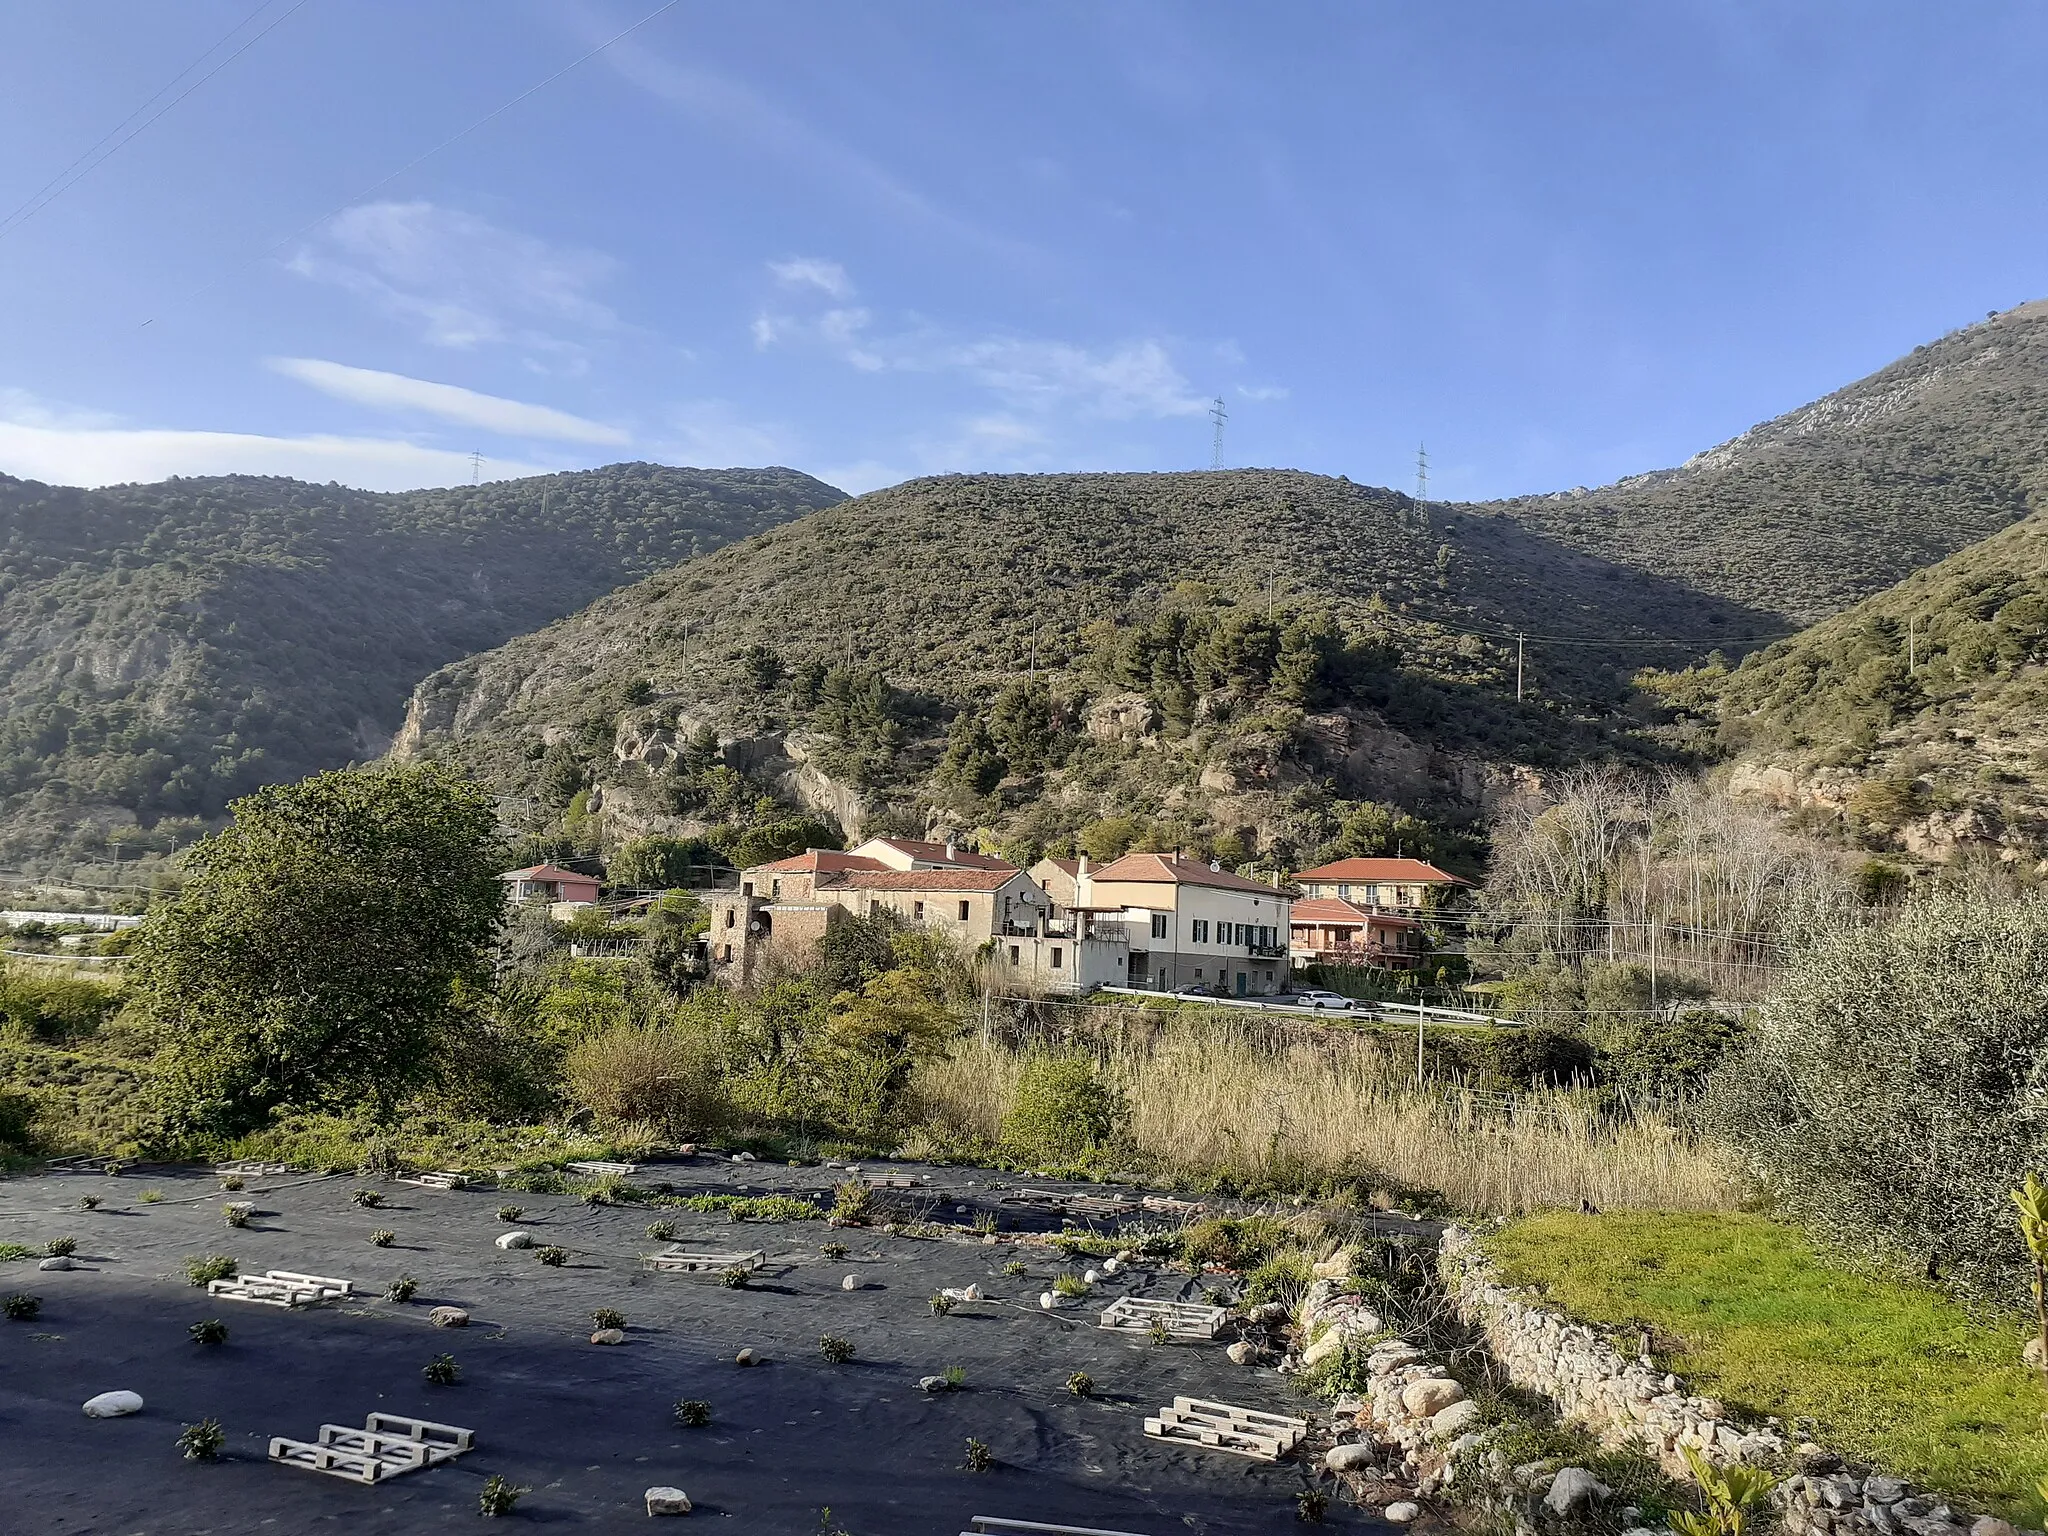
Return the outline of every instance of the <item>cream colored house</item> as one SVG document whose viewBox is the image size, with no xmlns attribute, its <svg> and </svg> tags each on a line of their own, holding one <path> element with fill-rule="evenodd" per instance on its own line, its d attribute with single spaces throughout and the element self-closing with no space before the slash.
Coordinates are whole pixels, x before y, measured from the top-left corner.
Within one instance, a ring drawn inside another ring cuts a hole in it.
<svg viewBox="0 0 2048 1536">
<path fill-rule="evenodd" d="M 1061 913 L 1088 920 L 1096 932 L 1120 925 L 1128 948 L 1127 985 L 1165 991 L 1202 990 L 1240 996 L 1272 994 L 1288 986 L 1291 892 L 1178 854 L 1130 853 L 1096 870 L 1085 857 L 1075 861 L 1044 860 L 1032 870 L 1051 899 L 1056 921 Z"/>
</svg>

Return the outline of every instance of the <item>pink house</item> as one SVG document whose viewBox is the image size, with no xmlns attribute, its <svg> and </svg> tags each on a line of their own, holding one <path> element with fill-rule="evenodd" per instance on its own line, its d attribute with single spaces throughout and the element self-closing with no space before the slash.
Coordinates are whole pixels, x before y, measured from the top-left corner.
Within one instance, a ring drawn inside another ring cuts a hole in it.
<svg viewBox="0 0 2048 1536">
<path fill-rule="evenodd" d="M 506 883 L 508 900 L 515 902 L 535 900 L 551 902 L 597 902 L 600 888 L 598 878 L 546 863 L 502 874 L 499 878 Z"/>
</svg>

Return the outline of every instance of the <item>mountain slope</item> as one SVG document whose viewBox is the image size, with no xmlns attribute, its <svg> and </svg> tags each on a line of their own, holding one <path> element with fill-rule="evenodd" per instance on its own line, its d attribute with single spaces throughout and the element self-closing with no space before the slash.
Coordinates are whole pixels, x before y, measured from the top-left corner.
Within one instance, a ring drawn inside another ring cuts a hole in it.
<svg viewBox="0 0 2048 1536">
<path fill-rule="evenodd" d="M 217 814 L 235 793 L 382 752 L 412 685 L 437 666 L 573 611 L 609 589 L 843 497 L 840 492 L 794 470 L 688 470 L 629 463 L 600 470 L 436 491 L 385 496 L 282 479 L 231 476 L 83 491 L 0 477 L 0 857 L 11 863 L 39 850 L 92 848 L 106 828 Z"/>
<path fill-rule="evenodd" d="M 1804 623 L 1822 619 L 2048 504 L 2048 300 L 2029 303 L 1943 337 L 1840 391 L 1704 452 L 1677 469 L 1636 476 L 1601 489 L 1502 501 L 1477 509 L 1507 517 L 1557 540 Z"/>
<path fill-rule="evenodd" d="M 705 727 L 725 738 L 725 761 L 780 781 L 844 823 L 922 829 L 932 817 L 1044 847 L 1107 815 L 1168 820 L 1188 835 L 1314 847 L 1332 797 L 1375 797 L 1445 814 L 1472 811 L 1507 764 L 1546 765 L 1615 746 L 1604 724 L 1641 654 L 1571 647 L 1536 655 L 1525 705 L 1514 704 L 1514 629 L 1640 638 L 1753 635 L 1769 621 L 1734 604 L 1555 545 L 1503 519 L 1421 507 L 1395 493 L 1287 470 L 953 477 L 917 481 L 850 500 L 613 594 L 575 617 L 439 671 L 417 691 L 398 750 L 457 758 L 508 792 L 535 796 L 541 821 L 586 782 L 617 832 L 701 830 L 721 812 L 704 810 Z"/>
<path fill-rule="evenodd" d="M 1941 860 L 1974 846 L 2012 862 L 2034 862 L 2048 852 L 2048 517 L 2033 516 L 1919 573 L 1824 623 L 1744 659 L 1736 669 L 1704 668 L 1660 680 L 1671 701 L 1715 723 L 1721 745 L 1738 757 L 1735 783 L 1866 843 Z"/>
</svg>

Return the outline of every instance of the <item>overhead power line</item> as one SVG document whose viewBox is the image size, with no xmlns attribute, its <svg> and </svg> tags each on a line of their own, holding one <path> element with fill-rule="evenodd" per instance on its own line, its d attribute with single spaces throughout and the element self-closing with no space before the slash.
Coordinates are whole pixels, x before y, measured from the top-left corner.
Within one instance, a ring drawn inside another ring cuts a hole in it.
<svg viewBox="0 0 2048 1536">
<path fill-rule="evenodd" d="M 298 0 L 152 114 L 149 109 L 274 4 L 276 0 L 262 0 L 261 4 L 88 149 L 13 210 L 0 219 L 0 240 L 4 240 L 67 192 L 310 2 Z"/>
<path fill-rule="evenodd" d="M 225 281 L 228 277 L 273 255 L 282 248 L 359 203 L 487 125 L 681 4 L 682 0 L 669 0 L 580 56 L 348 198 L 285 235 L 219 277 L 188 292 L 178 303 L 182 304 Z M 155 323 L 154 316 L 137 329 Z"/>
</svg>

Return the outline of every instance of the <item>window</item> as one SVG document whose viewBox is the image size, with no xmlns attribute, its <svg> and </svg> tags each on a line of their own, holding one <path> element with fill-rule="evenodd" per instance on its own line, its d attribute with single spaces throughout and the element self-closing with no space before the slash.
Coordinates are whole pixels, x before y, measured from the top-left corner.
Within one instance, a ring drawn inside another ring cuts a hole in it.
<svg viewBox="0 0 2048 1536">
<path fill-rule="evenodd" d="M 733 949 L 731 944 L 728 943 L 723 946 L 722 955 L 722 963 L 730 964 L 733 959 Z"/>
<path fill-rule="evenodd" d="M 728 908 L 724 914 L 724 927 L 731 928 L 735 926 L 735 913 L 734 909 Z"/>
<path fill-rule="evenodd" d="M 1242 924 L 1233 924 L 1234 935 L 1233 942 L 1238 945 L 1244 945 L 1249 942 L 1248 933 L 1248 925 Z"/>
<path fill-rule="evenodd" d="M 915 920 L 922 920 L 925 915 L 925 903 L 922 901 L 914 901 L 914 916 Z"/>
<path fill-rule="evenodd" d="M 1203 979 L 1203 969 L 1198 967 L 1194 971 L 1194 979 L 1198 982 Z"/>
<path fill-rule="evenodd" d="M 1009 963 L 1013 966 L 1017 966 L 1020 962 L 1020 946 L 1013 944 L 1008 946 L 1009 956 Z"/>
<path fill-rule="evenodd" d="M 1351 895 L 1351 886 L 1347 883 L 1340 883 L 1337 888 L 1338 898 L 1348 900 Z"/>
<path fill-rule="evenodd" d="M 771 883 L 771 889 L 770 893 L 771 899 L 779 899 L 781 881 L 779 877 L 775 877 Z"/>
<path fill-rule="evenodd" d="M 1167 937 L 1167 915 L 1160 913 L 1151 914 L 1150 927 L 1151 937 L 1157 939 Z"/>
<path fill-rule="evenodd" d="M 1051 949 L 1050 969 L 1063 969 L 1063 951 L 1061 947 L 1056 946 Z"/>
<path fill-rule="evenodd" d="M 742 883 L 741 893 L 746 896 L 750 896 L 754 894 L 754 889 L 752 881 Z"/>
<path fill-rule="evenodd" d="M 969 920 L 970 912 L 970 900 L 962 899 L 958 903 L 958 920 L 964 923 Z"/>
<path fill-rule="evenodd" d="M 1207 943 L 1209 936 L 1209 920 L 1196 919 L 1191 922 L 1191 941 L 1198 943 Z"/>
</svg>

